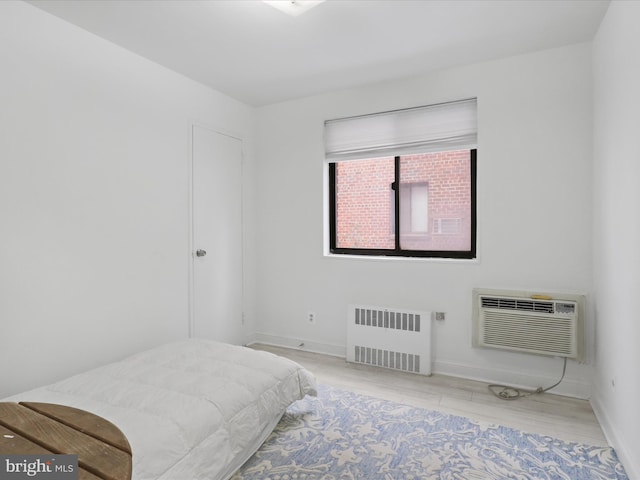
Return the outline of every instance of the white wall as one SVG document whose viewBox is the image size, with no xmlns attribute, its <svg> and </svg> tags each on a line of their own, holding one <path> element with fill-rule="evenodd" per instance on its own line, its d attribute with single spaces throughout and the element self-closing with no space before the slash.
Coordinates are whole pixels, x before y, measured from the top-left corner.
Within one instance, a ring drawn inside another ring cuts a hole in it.
<svg viewBox="0 0 640 480">
<path fill-rule="evenodd" d="M 258 108 L 257 142 L 258 254 L 258 340 L 297 346 L 303 341 L 306 348 L 344 354 L 347 304 L 352 302 L 412 309 L 446 311 L 447 320 L 434 325 L 435 371 L 534 387 L 556 383 L 562 371 L 562 360 L 471 348 L 471 292 L 473 287 L 497 287 L 527 290 L 591 293 L 591 129 L 592 125 L 590 44 L 583 44 L 443 71 L 413 78 Z M 472 97 L 478 96 L 479 147 L 478 156 L 479 262 L 456 262 L 325 258 L 323 252 L 323 121 L 328 119 Z M 566 378 L 557 391 L 582 396 L 590 395 L 591 367 L 570 362 Z M 309 309 L 317 313 L 317 325 L 307 325 L 304 316 Z M 588 347 L 594 340 L 588 320 Z"/>
<path fill-rule="evenodd" d="M 188 336 L 189 214 L 189 121 L 194 121 L 239 134 L 250 153 L 254 110 L 22 2 L 0 2 L 0 366 L 0 398 L 68 375 L 155 344 Z"/>
<path fill-rule="evenodd" d="M 638 147 L 640 92 L 640 29 L 640 3 L 613 1 L 594 41 L 593 53 L 594 81 L 594 193 L 593 199 L 595 260 L 594 264 L 597 334 L 597 369 L 595 379 L 593 405 L 608 438 L 623 459 L 629 478 L 640 478 L 640 410 L 637 405 L 640 394 L 640 376 L 638 370 L 640 363 L 640 295 L 640 217 L 638 210 L 640 203 L 640 151 Z"/>
<path fill-rule="evenodd" d="M 187 336 L 189 255 L 188 126 L 190 120 L 241 135 L 245 140 L 245 260 L 247 331 L 258 329 L 253 338 L 344 354 L 346 304 L 360 302 L 448 312 L 446 322 L 434 324 L 435 371 L 533 386 L 557 380 L 559 360 L 470 348 L 470 291 L 475 286 L 588 293 L 597 321 L 587 318 L 587 361 L 597 358 L 593 403 L 604 427 L 632 477 L 640 477 L 640 419 L 634 400 L 640 397 L 637 311 L 640 285 L 640 244 L 637 135 L 640 74 L 638 63 L 640 4 L 614 1 L 594 43 L 593 67 L 595 112 L 592 116 L 591 45 L 578 45 L 433 73 L 407 80 L 334 93 L 261 108 L 257 115 L 259 164 L 253 164 L 254 110 L 100 39 L 24 3 L 0 1 L 0 366 L 0 397 L 42 384 L 149 346 Z M 479 262 L 456 262 L 323 258 L 323 168 L 322 127 L 325 119 L 471 97 L 479 98 Z M 590 366 L 571 362 L 560 392 L 587 396 L 592 372 Z M 592 118 L 594 122 L 595 164 L 590 171 Z M 315 310 L 318 324 L 311 326 L 304 321 L 307 310 Z"/>
</svg>

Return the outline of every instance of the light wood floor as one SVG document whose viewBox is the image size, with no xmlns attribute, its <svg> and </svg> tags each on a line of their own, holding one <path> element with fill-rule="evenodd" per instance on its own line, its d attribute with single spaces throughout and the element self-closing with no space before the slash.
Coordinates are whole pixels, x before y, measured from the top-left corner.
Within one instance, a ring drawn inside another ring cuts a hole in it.
<svg viewBox="0 0 640 480">
<path fill-rule="evenodd" d="M 509 401 L 496 398 L 484 383 L 435 374 L 429 377 L 349 363 L 340 358 L 293 349 L 255 344 L 251 348 L 268 351 L 294 360 L 315 374 L 318 382 L 342 388 L 359 393 L 415 406 L 463 416 L 484 422 L 516 428 L 524 431 L 546 435 L 565 440 L 606 447 L 607 441 L 588 401 L 575 399 L 546 393 Z"/>
</svg>

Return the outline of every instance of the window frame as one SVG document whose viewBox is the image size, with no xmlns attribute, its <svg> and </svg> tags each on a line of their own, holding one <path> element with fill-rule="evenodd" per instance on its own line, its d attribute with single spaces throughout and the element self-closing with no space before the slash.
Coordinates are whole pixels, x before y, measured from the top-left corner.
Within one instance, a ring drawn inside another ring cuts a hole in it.
<svg viewBox="0 0 640 480">
<path fill-rule="evenodd" d="M 393 183 L 395 196 L 395 248 L 389 249 L 345 248 L 336 247 L 337 240 L 336 207 L 336 172 L 335 167 L 337 162 L 329 162 L 328 166 L 329 208 L 329 253 L 339 255 L 351 255 L 367 257 L 376 256 L 392 257 L 458 259 L 473 260 L 477 258 L 477 148 L 470 148 L 470 183 L 471 217 L 470 222 L 471 244 L 469 250 L 419 250 L 401 249 L 400 244 L 400 189 L 394 187 L 400 184 L 400 156 L 395 156 L 395 178 Z"/>
</svg>

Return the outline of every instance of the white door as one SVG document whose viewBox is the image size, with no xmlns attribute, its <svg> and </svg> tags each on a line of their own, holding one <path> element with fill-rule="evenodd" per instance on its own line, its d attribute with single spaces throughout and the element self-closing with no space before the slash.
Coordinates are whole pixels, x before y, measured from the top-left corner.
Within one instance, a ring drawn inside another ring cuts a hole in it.
<svg viewBox="0 0 640 480">
<path fill-rule="evenodd" d="M 192 186 L 193 268 L 191 336 L 211 339 L 236 344 L 243 343 L 242 311 L 243 270 L 242 263 L 242 140 L 202 127 L 193 125 L 192 130 Z"/>
</svg>

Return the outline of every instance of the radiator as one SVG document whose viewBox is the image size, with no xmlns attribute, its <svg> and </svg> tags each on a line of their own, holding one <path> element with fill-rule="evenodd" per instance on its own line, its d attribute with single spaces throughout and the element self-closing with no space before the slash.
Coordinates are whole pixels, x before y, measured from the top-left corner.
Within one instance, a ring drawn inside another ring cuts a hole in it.
<svg viewBox="0 0 640 480">
<path fill-rule="evenodd" d="M 356 305 L 348 305 L 347 351 L 347 361 L 425 375 L 431 375 L 431 313 L 429 312 L 383 307 Z"/>
</svg>

